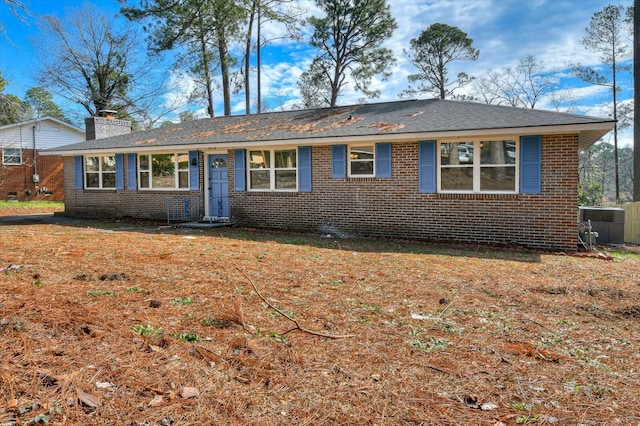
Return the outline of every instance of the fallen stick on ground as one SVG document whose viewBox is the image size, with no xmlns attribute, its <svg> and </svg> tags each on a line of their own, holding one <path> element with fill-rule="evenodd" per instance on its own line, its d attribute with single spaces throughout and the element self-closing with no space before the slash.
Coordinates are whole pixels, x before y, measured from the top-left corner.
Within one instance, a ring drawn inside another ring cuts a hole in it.
<svg viewBox="0 0 640 426">
<path fill-rule="evenodd" d="M 327 338 L 332 339 L 342 339 L 347 338 L 354 337 L 354 335 L 333 335 L 315 331 L 307 329 L 300 325 L 298 321 L 287 314 L 272 304 L 262 295 L 253 281 L 245 272 L 245 271 L 236 266 L 236 269 L 242 273 L 252 286 L 254 290 L 260 299 L 276 312 L 292 322 L 297 326 L 290 330 L 282 334 L 286 334 L 297 329 L 301 331 L 309 334 Z"/>
</svg>

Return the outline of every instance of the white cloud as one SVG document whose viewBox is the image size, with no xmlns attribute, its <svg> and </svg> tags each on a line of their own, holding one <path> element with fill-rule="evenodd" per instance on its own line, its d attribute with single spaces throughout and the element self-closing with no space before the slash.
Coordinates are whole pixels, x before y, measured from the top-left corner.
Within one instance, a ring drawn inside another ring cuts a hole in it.
<svg viewBox="0 0 640 426">
<path fill-rule="evenodd" d="M 369 102 L 397 100 L 399 94 L 409 87 L 408 76 L 416 71 L 402 51 L 409 47 L 410 40 L 416 37 L 431 24 L 439 22 L 458 27 L 474 40 L 474 46 L 481 51 L 478 61 L 455 61 L 450 64 L 449 74 L 454 77 L 461 70 L 473 76 L 480 76 L 492 69 L 497 70 L 516 65 L 521 57 L 529 55 L 544 63 L 545 69 L 560 81 L 560 89 L 552 95 L 558 98 L 571 100 L 574 112 L 606 117 L 608 113 L 603 106 L 591 107 L 599 103 L 606 105 L 607 87 L 589 86 L 573 77 L 566 69 L 568 61 L 580 62 L 586 65 L 596 65 L 599 61 L 597 54 L 587 51 L 580 42 L 592 15 L 604 7 L 600 0 L 582 0 L 578 8 L 575 0 L 539 0 L 524 2 L 517 0 L 396 0 L 387 2 L 399 27 L 383 45 L 393 51 L 397 61 L 388 80 L 373 79 L 371 88 L 382 91 L 380 97 Z M 262 97 L 264 110 L 276 110 L 289 108 L 299 102 L 299 90 L 297 84 L 300 76 L 307 68 L 316 52 L 307 44 L 312 30 L 309 26 L 302 28 L 303 40 L 297 41 L 280 37 L 286 32 L 281 23 L 265 22 L 262 28 L 264 38 L 271 40 L 262 50 Z M 353 83 L 345 87 L 339 100 L 340 104 L 357 103 L 364 96 L 354 90 Z M 304 17 L 323 15 L 314 0 L 301 0 L 296 3 L 307 11 Z M 244 92 L 239 92 L 232 97 L 232 113 L 245 113 Z M 251 100 L 254 110 L 256 101 L 255 63 L 253 63 L 251 79 Z M 538 108 L 553 109 L 557 107 L 547 97 L 538 104 Z M 181 79 L 182 88 L 175 94 L 188 92 L 194 82 Z M 217 115 L 222 109 L 222 96 L 218 89 L 215 98 Z M 470 93 L 469 85 L 458 93 Z M 622 0 L 625 6 L 631 5 L 631 0 Z M 628 90 L 629 83 L 622 82 Z"/>
<path fill-rule="evenodd" d="M 168 108 L 179 106 L 186 106 L 188 103 L 189 97 L 196 87 L 195 81 L 187 73 L 177 70 L 171 70 L 169 82 L 170 92 L 165 97 L 164 106 Z"/>
<path fill-rule="evenodd" d="M 587 51 L 580 43 L 592 15 L 604 7 L 600 0 L 582 0 L 579 7 L 571 0 L 541 0 L 525 2 L 517 0 L 461 0 L 419 1 L 397 0 L 388 2 L 398 27 L 393 36 L 383 44 L 394 52 L 397 62 L 389 81 L 374 80 L 373 87 L 382 90 L 380 100 L 394 100 L 409 84 L 407 76 L 415 71 L 402 51 L 409 48 L 409 42 L 432 24 L 438 22 L 458 27 L 474 40 L 474 46 L 481 51 L 478 61 L 455 61 L 450 64 L 449 71 L 452 76 L 462 71 L 478 77 L 491 69 L 498 69 L 515 65 L 521 57 L 531 54 L 544 63 L 546 70 L 555 72 L 566 69 L 568 60 L 594 65 L 599 61 L 597 54 Z M 279 39 L 277 46 L 288 49 L 286 61 L 293 57 L 296 64 L 308 63 L 314 53 L 307 44 Z M 349 86 L 339 100 L 344 104 L 354 102 L 362 96 L 354 92 Z M 313 1 L 306 0 L 299 3 L 309 8 L 308 16 L 322 14 Z M 294 94 L 297 90 L 284 90 L 285 82 L 279 82 L 277 90 Z M 582 99 L 583 90 L 577 90 L 577 96 Z M 631 5 L 631 0 L 623 0 L 624 5 Z M 303 32 L 310 37 L 310 27 Z M 287 79 L 290 84 L 296 85 L 297 81 Z M 271 30 L 276 31 L 277 25 Z"/>
</svg>

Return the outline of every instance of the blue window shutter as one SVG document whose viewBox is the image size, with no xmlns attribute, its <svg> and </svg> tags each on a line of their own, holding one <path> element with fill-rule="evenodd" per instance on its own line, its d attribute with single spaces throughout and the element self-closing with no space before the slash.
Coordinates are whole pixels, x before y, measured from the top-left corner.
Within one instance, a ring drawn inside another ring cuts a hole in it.
<svg viewBox="0 0 640 426">
<path fill-rule="evenodd" d="M 239 149 L 234 150 L 234 191 L 239 192 L 246 191 L 246 154 L 245 150 Z"/>
<path fill-rule="evenodd" d="M 199 190 L 199 155 L 198 151 L 189 151 L 189 190 Z"/>
<path fill-rule="evenodd" d="M 78 189 L 82 189 L 83 187 L 83 156 L 79 155 L 80 156 L 75 156 L 75 188 Z"/>
<path fill-rule="evenodd" d="M 115 154 L 115 161 L 116 183 L 116 190 L 124 190 L 124 154 Z"/>
<path fill-rule="evenodd" d="M 418 169 L 419 189 L 420 193 L 436 193 L 436 141 L 421 141 L 419 144 L 419 171 Z"/>
<path fill-rule="evenodd" d="M 299 146 L 298 149 L 298 181 L 299 179 L 298 188 L 299 192 L 311 192 L 312 190 L 311 156 L 311 146 Z"/>
<path fill-rule="evenodd" d="M 127 180 L 128 184 L 127 186 L 129 190 L 133 190 L 137 189 L 137 174 L 136 159 L 137 155 L 134 153 L 129 153 L 127 156 Z"/>
<path fill-rule="evenodd" d="M 346 178 L 346 145 L 332 145 L 332 178 Z"/>
<path fill-rule="evenodd" d="M 541 136 L 522 136 L 520 140 L 520 192 L 526 194 L 537 194 L 541 193 Z"/>
<path fill-rule="evenodd" d="M 375 158 L 376 164 L 376 177 L 381 178 L 391 178 L 392 175 L 391 170 L 391 143 L 377 143 L 376 146 Z"/>
</svg>

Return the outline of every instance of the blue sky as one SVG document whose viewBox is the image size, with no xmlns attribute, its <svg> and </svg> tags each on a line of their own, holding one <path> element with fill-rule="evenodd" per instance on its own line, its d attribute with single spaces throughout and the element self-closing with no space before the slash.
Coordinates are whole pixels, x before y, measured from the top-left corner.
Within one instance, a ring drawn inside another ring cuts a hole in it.
<svg viewBox="0 0 640 426">
<path fill-rule="evenodd" d="M 632 0 L 609 2 L 602 0 L 389 0 L 391 11 L 399 25 L 393 36 L 385 45 L 393 50 L 398 60 L 388 81 L 373 81 L 381 91 L 380 98 L 369 102 L 395 100 L 401 92 L 408 87 L 407 75 L 415 72 L 402 53 L 411 38 L 416 37 L 431 24 L 438 22 L 458 27 L 467 33 L 481 53 L 477 61 L 459 61 L 451 64 L 451 75 L 464 71 L 473 76 L 479 76 L 491 69 L 497 70 L 516 64 L 520 57 L 531 55 L 544 62 L 546 69 L 561 77 L 559 81 L 561 90 L 570 90 L 575 105 L 572 112 L 607 117 L 610 113 L 610 94 L 605 88 L 591 87 L 568 75 L 566 68 L 568 61 L 580 62 L 586 65 L 597 66 L 599 62 L 598 54 L 587 51 L 580 42 L 593 14 L 610 4 L 632 5 Z M 6 4 L 0 0 L 0 18 L 9 38 L 0 37 L 0 70 L 9 83 L 4 92 L 22 97 L 27 89 L 36 85 L 34 78 L 40 65 L 31 40 L 38 37 L 37 16 L 27 17 L 27 24 L 10 13 Z M 271 43 L 263 52 L 263 96 L 266 107 L 272 109 L 288 108 L 298 100 L 297 80 L 313 57 L 313 53 L 305 42 L 280 40 Z M 63 19 L 68 9 L 82 6 L 82 0 L 21 0 L 38 15 L 56 14 Z M 116 14 L 121 6 L 116 0 L 94 0 L 90 1 L 108 14 Z M 193 85 L 187 78 L 179 77 L 174 79 L 173 98 L 178 98 Z M 622 81 L 621 99 L 631 99 L 633 91 L 630 75 Z M 340 99 L 341 104 L 357 103 L 361 95 L 348 88 Z M 233 97 L 232 106 L 233 113 L 244 114 L 244 93 Z M 313 0 L 299 0 L 300 4 L 306 7 L 309 15 L 321 15 Z M 621 131 L 622 145 L 631 145 L 631 130 Z M 264 30 L 267 35 L 278 35 L 281 29 L 268 25 Z M 543 100 L 538 106 L 544 109 L 554 109 L 548 101 Z M 60 101 L 59 103 L 65 110 L 78 108 Z M 218 102 L 215 114 L 222 115 L 222 106 Z M 221 93 L 216 93 L 217 99 L 221 99 Z"/>
</svg>

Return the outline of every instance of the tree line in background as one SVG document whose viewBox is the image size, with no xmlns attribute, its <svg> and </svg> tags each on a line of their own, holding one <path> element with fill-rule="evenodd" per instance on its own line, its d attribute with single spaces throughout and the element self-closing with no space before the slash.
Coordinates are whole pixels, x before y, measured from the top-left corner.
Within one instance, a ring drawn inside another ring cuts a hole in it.
<svg viewBox="0 0 640 426">
<path fill-rule="evenodd" d="M 325 13 L 320 17 L 300 18 L 307 13 L 293 0 L 139 0 L 137 7 L 126 6 L 127 0 L 118 0 L 122 3 L 121 14 L 128 19 L 125 24 L 118 23 L 88 4 L 63 19 L 46 15 L 40 22 L 42 32 L 40 86 L 29 89 L 24 100 L 3 92 L 7 82 L 0 76 L 0 123 L 5 124 L 43 115 L 66 119 L 48 90 L 84 108 L 89 116 L 106 109 L 118 111 L 119 117 L 132 120 L 138 130 L 168 123 L 166 117 L 177 114 L 181 122 L 194 119 L 194 113 L 183 108 L 185 103 L 204 107 L 210 117 L 214 116 L 214 97 L 221 89 L 224 115 L 231 115 L 231 94 L 245 92 L 245 113 L 262 112 L 260 51 L 271 41 L 261 32 L 266 22 L 275 23 L 282 31 L 279 37 L 301 40 L 301 27 L 308 26 L 312 31 L 309 43 L 317 52 L 298 82 L 301 98 L 297 108 L 334 107 L 347 86 L 369 99 L 380 95 L 372 86 L 373 79 L 386 80 L 396 60 L 392 52 L 382 46 L 398 26 L 385 0 L 317 0 L 316 5 Z M 545 69 L 544 62 L 530 55 L 521 56 L 517 65 L 489 71 L 477 77 L 461 72 L 454 77 L 449 74 L 451 61 L 476 60 L 480 54 L 464 30 L 441 23 L 433 23 L 412 40 L 403 53 L 417 71 L 408 77 L 410 87 L 398 95 L 402 97 L 431 96 L 534 109 L 542 97 L 549 99 L 556 109 L 570 111 L 574 103 L 570 91 L 559 92 L 556 77 Z M 612 117 L 619 121 L 613 132 L 613 147 L 607 142 L 599 142 L 580 156 L 580 201 L 598 205 L 607 201 L 628 202 L 633 196 L 633 150 L 618 148 L 618 129 L 631 124 L 633 105 L 617 101 L 620 73 L 630 72 L 627 37 L 633 34 L 634 7 L 608 5 L 594 15 L 581 42 L 587 49 L 600 54 L 601 68 L 588 67 L 578 63 L 568 64 L 572 74 L 590 84 L 607 87 L 611 92 Z M 187 98 L 166 102 L 168 74 L 160 53 L 174 51 L 173 71 L 187 74 L 194 83 Z M 17 16 L 30 13 L 19 0 L 3 0 Z M 252 104 L 250 74 L 252 63 L 256 64 L 256 105 Z M 146 35 L 148 55 L 140 51 L 137 30 L 141 27 Z M 456 90 L 466 86 L 468 95 L 457 95 Z M 232 51 L 242 51 L 242 56 L 233 56 Z"/>
<path fill-rule="evenodd" d="M 62 110 L 53 100 L 53 95 L 43 87 L 34 87 L 27 90 L 24 99 L 21 99 L 15 95 L 3 93 L 7 84 L 6 79 L 2 76 L 2 72 L 0 69 L 0 126 L 19 122 L 42 116 L 50 116 L 64 121 L 68 121 Z"/>
</svg>

